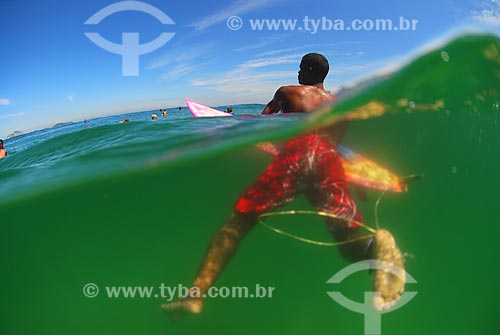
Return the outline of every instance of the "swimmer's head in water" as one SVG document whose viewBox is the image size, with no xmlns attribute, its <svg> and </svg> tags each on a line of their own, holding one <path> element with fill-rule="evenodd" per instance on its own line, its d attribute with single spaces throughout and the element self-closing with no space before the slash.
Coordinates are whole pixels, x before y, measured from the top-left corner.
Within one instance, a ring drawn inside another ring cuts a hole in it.
<svg viewBox="0 0 500 335">
<path fill-rule="evenodd" d="M 3 149 L 4 144 L 2 139 L 0 139 L 0 149 Z"/>
<path fill-rule="evenodd" d="M 323 55 L 316 53 L 310 53 L 303 56 L 302 60 L 300 64 L 300 70 L 298 74 L 298 79 L 300 84 L 305 85 L 313 85 L 323 83 L 329 71 L 329 64 L 327 59 Z"/>
</svg>

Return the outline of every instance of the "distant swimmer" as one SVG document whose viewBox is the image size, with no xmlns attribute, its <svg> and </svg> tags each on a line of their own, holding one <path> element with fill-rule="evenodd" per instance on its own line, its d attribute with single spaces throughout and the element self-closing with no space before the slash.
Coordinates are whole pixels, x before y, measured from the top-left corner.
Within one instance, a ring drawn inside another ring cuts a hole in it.
<svg viewBox="0 0 500 335">
<path fill-rule="evenodd" d="M 164 109 L 161 115 L 165 117 L 168 115 L 167 111 L 165 110 Z"/>
<path fill-rule="evenodd" d="M 151 119 L 154 121 L 158 120 L 156 119 L 158 118 L 156 114 L 152 114 Z"/>
<path fill-rule="evenodd" d="M 178 107 L 178 110 L 182 110 L 182 107 Z"/>
<path fill-rule="evenodd" d="M 232 114 L 233 112 L 233 111 L 232 107 L 228 107 L 226 111 L 228 113 Z"/>
<path fill-rule="evenodd" d="M 4 148 L 4 144 L 2 139 L 0 139 L 0 159 L 6 157 L 8 155 L 6 150 Z"/>
<path fill-rule="evenodd" d="M 130 119 L 126 118 L 119 123 L 127 123 L 130 121 L 128 120 Z"/>
</svg>

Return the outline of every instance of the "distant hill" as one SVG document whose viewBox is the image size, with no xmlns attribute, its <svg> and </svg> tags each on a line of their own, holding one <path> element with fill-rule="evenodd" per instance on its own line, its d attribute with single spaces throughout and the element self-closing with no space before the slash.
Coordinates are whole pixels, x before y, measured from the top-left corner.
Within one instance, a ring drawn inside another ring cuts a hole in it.
<svg viewBox="0 0 500 335">
<path fill-rule="evenodd" d="M 65 122 L 63 123 L 58 123 L 53 126 L 53 128 L 62 127 L 60 126 L 70 125 L 74 123 L 72 122 Z"/>
<path fill-rule="evenodd" d="M 7 135 L 7 139 L 13 138 L 24 134 L 23 132 L 19 131 L 14 131 L 13 133 L 8 136 Z"/>
</svg>

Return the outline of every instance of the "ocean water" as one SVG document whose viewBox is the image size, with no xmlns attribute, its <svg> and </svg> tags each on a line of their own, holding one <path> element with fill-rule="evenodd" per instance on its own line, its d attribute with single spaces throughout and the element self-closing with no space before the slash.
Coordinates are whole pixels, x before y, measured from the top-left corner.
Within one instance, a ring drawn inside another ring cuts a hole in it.
<svg viewBox="0 0 500 335">
<path fill-rule="evenodd" d="M 230 215 L 238 195 L 251 184 L 272 159 L 254 148 L 256 141 L 288 139 L 312 128 L 347 118 L 352 121 L 342 143 L 403 176 L 421 172 L 425 178 L 410 185 L 407 193 L 385 195 L 377 214 L 381 226 L 391 231 L 406 254 L 406 269 L 419 283 L 407 285 L 407 290 L 418 292 L 416 297 L 401 309 L 382 315 L 382 334 L 500 334 L 500 300 L 498 256 L 500 252 L 500 222 L 498 218 L 500 179 L 500 41 L 497 36 L 468 34 L 413 60 L 400 70 L 352 89 L 340 97 L 336 106 L 307 115 L 248 118 L 242 114 L 260 114 L 263 105 L 234 105 L 235 118 L 194 119 L 187 110 L 168 109 L 169 115 L 150 122 L 151 111 L 106 117 L 39 131 L 4 141 L 10 156 L 0 161 L 0 334 L 350 334 L 364 334 L 364 317 L 339 305 L 326 294 L 334 289 L 361 303 L 364 291 L 371 291 L 372 276 L 366 272 L 357 273 L 340 284 L 326 284 L 328 279 L 347 265 L 336 249 L 307 245 L 273 233 L 258 225 L 242 242 L 236 256 L 217 281 L 216 286 L 274 286 L 273 298 L 235 299 L 207 298 L 203 313 L 172 324 L 161 311 L 162 298 L 107 298 L 106 286 L 187 286 L 192 283 L 211 237 Z M 330 239 L 319 218 L 294 216 L 276 219 L 274 223 L 321 240 Z M 374 205 L 379 193 L 368 191 L 368 201 L 356 201 L 368 224 L 375 224 Z M 95 298 L 85 297 L 83 287 L 94 282 L 101 290 Z M 311 209 L 301 195 L 286 209 Z M 131 123 L 119 124 L 127 116 Z"/>
</svg>

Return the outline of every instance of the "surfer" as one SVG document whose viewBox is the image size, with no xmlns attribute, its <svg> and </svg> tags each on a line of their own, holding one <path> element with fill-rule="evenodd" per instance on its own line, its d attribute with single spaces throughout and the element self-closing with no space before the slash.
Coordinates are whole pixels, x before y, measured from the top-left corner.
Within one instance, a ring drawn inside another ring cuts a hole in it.
<svg viewBox="0 0 500 335">
<path fill-rule="evenodd" d="M 4 148 L 4 143 L 2 139 L 0 139 L 0 159 L 6 157 L 8 155 L 6 150 Z"/>
<path fill-rule="evenodd" d="M 275 209 L 291 201 L 299 194 L 305 194 L 310 203 L 319 211 L 329 215 L 325 222 L 334 239 L 338 242 L 349 242 L 339 246 L 340 254 L 347 260 L 353 262 L 373 258 L 382 259 L 402 268 L 402 257 L 391 234 L 384 230 L 377 232 L 374 239 L 372 235 L 364 235 L 359 231 L 363 222 L 363 218 L 349 192 L 349 186 L 346 181 L 340 155 L 336 149 L 348 123 L 342 122 L 318 131 L 314 131 L 290 140 L 253 184 L 241 195 L 234 206 L 234 211 L 228 220 L 213 237 L 204 259 L 188 296 L 162 306 L 172 320 L 178 320 L 189 314 L 199 314 L 203 306 L 203 298 L 235 253 L 243 237 L 256 225 L 261 214 L 271 212 Z M 307 54 L 302 58 L 298 79 L 301 86 L 285 86 L 278 89 L 273 99 L 264 109 L 263 114 L 298 112 L 309 112 L 321 105 L 333 101 L 335 97 L 324 91 L 323 82 L 329 70 L 328 60 L 320 54 Z M 386 271 L 377 270 L 374 282 L 375 290 L 381 294 L 374 301 L 378 310 L 389 308 L 398 300 L 404 289 L 404 281 L 395 276 L 389 276 Z"/>
<path fill-rule="evenodd" d="M 298 73 L 298 80 L 300 85 L 293 85 L 280 87 L 276 92 L 272 100 L 266 106 L 261 114 L 271 114 L 280 112 L 285 113 L 299 113 L 310 112 L 314 110 L 319 106 L 333 101 L 335 97 L 324 90 L 324 81 L 329 71 L 329 65 L 328 61 L 323 55 L 316 53 L 308 53 L 302 59 L 300 65 L 300 69 Z"/>
<path fill-rule="evenodd" d="M 227 107 L 226 112 L 232 114 L 233 112 L 233 108 L 231 107 Z"/>
</svg>

